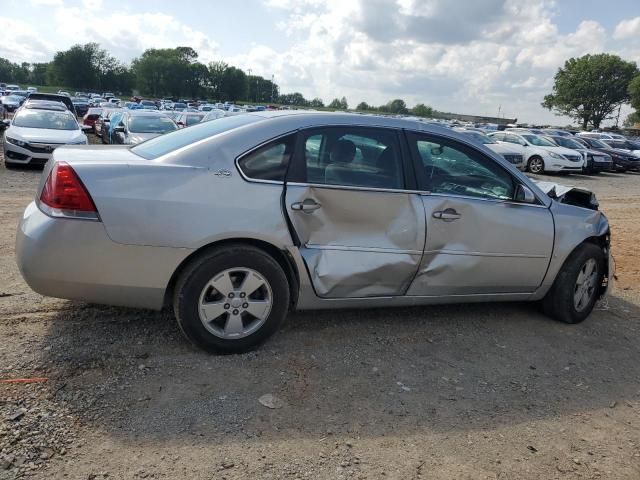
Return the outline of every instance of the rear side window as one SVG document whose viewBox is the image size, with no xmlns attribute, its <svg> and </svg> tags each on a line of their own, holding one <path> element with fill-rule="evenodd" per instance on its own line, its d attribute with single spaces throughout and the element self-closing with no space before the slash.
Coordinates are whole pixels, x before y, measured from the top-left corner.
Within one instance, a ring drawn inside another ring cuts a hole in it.
<svg viewBox="0 0 640 480">
<path fill-rule="evenodd" d="M 295 135 L 289 135 L 268 144 L 246 155 L 238 161 L 239 168 L 248 179 L 274 181 L 283 182 L 286 174 L 287 169 L 294 147 L 294 143 Z"/>
</svg>

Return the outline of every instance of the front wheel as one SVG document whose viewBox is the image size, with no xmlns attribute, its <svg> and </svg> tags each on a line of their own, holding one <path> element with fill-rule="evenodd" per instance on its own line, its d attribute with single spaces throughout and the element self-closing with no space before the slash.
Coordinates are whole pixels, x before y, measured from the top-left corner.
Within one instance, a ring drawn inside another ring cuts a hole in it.
<svg viewBox="0 0 640 480">
<path fill-rule="evenodd" d="M 527 169 L 530 173 L 537 174 L 543 173 L 544 169 L 544 162 L 542 158 L 538 156 L 534 156 L 529 159 L 527 166 Z"/>
<path fill-rule="evenodd" d="M 193 344 L 207 351 L 219 353 L 237 353 L 250 350 L 263 342 L 274 333 L 288 312 L 290 293 L 287 277 L 277 261 L 261 250 L 250 246 L 231 246 L 211 251 L 194 261 L 179 278 L 174 295 L 174 312 L 182 332 Z"/>
<path fill-rule="evenodd" d="M 579 246 L 569 257 L 558 274 L 552 287 L 543 300 L 543 310 L 549 316 L 557 320 L 570 324 L 582 322 L 589 316 L 597 300 L 604 276 L 605 262 L 604 254 L 601 248 L 591 243 L 586 243 Z"/>
</svg>

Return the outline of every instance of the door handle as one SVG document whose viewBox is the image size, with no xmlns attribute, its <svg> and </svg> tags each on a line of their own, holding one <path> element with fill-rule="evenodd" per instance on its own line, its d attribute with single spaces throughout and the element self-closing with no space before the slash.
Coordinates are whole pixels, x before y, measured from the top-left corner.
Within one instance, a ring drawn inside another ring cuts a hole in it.
<svg viewBox="0 0 640 480">
<path fill-rule="evenodd" d="M 291 205 L 292 210 L 297 211 L 301 211 L 306 213 L 310 213 L 322 207 L 321 204 L 312 199 L 306 199 L 302 202 L 296 202 Z"/>
<path fill-rule="evenodd" d="M 446 221 L 453 221 L 462 217 L 456 210 L 451 208 L 447 208 L 446 210 L 433 212 L 432 216 L 437 219 L 440 219 Z"/>
</svg>

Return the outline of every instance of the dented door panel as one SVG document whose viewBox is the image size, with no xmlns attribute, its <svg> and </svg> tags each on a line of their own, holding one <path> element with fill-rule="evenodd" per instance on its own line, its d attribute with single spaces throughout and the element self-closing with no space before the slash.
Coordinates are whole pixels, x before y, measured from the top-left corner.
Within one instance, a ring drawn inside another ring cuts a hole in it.
<svg viewBox="0 0 640 480">
<path fill-rule="evenodd" d="M 425 242 L 425 216 L 422 202 L 419 195 L 404 192 L 380 191 L 288 184 L 286 192 L 286 203 L 287 213 L 300 242 L 299 248 L 317 295 L 326 298 L 347 298 L 403 295 L 407 290 L 419 266 Z M 320 205 L 312 210 L 301 210 L 299 204 Z"/>
<path fill-rule="evenodd" d="M 423 258 L 417 275 L 408 291 L 407 295 L 458 295 L 532 292 L 542 283 L 552 254 L 554 238 L 554 226 L 552 216 L 547 208 L 512 203 L 451 196 L 423 195 L 423 200 L 427 225 L 427 241 Z M 456 219 L 439 219 L 438 212 L 456 212 Z"/>
</svg>

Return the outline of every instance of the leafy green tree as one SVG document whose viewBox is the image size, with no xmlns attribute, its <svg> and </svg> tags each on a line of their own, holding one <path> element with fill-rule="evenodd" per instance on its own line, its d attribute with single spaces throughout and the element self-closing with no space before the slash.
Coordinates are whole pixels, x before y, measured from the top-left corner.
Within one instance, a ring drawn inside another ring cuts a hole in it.
<svg viewBox="0 0 640 480">
<path fill-rule="evenodd" d="M 635 110 L 640 111 L 640 75 L 638 75 L 633 78 L 629 84 L 628 89 L 629 96 L 630 98 L 630 102 L 632 106 Z"/>
<path fill-rule="evenodd" d="M 210 62 L 208 66 L 208 75 L 206 83 L 211 95 L 217 100 L 223 100 L 222 87 L 224 75 L 229 66 L 228 64 L 222 61 L 217 61 L 215 62 Z"/>
<path fill-rule="evenodd" d="M 408 109 L 404 100 L 400 99 L 394 99 L 386 104 L 384 107 L 384 111 L 389 113 L 396 114 L 408 114 Z"/>
<path fill-rule="evenodd" d="M 299 92 L 295 92 L 293 93 L 285 94 L 278 96 L 278 102 L 284 105 L 288 105 L 304 107 L 309 105 L 309 101 L 305 99 L 305 97 Z"/>
<path fill-rule="evenodd" d="M 247 99 L 248 87 L 247 75 L 241 69 L 231 66 L 226 69 L 223 75 L 221 89 L 226 100 L 234 101 Z"/>
<path fill-rule="evenodd" d="M 433 108 L 422 103 L 419 103 L 413 107 L 410 111 L 410 113 L 416 116 L 427 117 L 429 117 L 433 115 Z"/>
<path fill-rule="evenodd" d="M 342 110 L 344 110 L 348 109 L 348 105 L 346 97 L 343 96 L 341 99 L 335 98 L 332 101 L 328 106 L 330 108 Z"/>
<path fill-rule="evenodd" d="M 324 107 L 324 103 L 321 98 L 317 97 L 314 98 L 314 99 L 309 102 L 309 106 L 315 108 L 322 108 Z"/>
<path fill-rule="evenodd" d="M 541 105 L 557 114 L 569 116 L 581 122 L 583 128 L 587 128 L 590 123 L 597 129 L 603 121 L 612 117 L 620 105 L 629 101 L 629 85 L 634 76 L 639 73 L 635 62 L 628 62 L 615 55 L 609 54 L 588 55 L 578 58 L 572 58 L 566 61 L 563 68 L 560 68 L 554 77 L 555 81 L 552 93 L 545 96 Z"/>
<path fill-rule="evenodd" d="M 640 112 L 636 111 L 629 114 L 626 118 L 623 123 L 623 126 L 631 128 L 637 126 L 635 125 L 640 124 Z"/>
<path fill-rule="evenodd" d="M 356 107 L 356 110 L 360 110 L 364 111 L 371 110 L 375 109 L 375 108 L 363 101 L 364 102 L 360 102 Z"/>
</svg>

